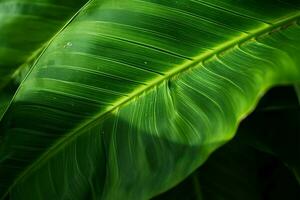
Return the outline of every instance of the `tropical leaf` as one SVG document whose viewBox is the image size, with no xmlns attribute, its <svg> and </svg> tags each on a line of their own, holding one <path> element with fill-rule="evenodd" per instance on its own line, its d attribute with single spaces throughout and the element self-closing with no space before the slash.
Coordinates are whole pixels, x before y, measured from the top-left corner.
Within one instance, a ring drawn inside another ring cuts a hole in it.
<svg viewBox="0 0 300 200">
<path fill-rule="evenodd" d="M 242 199 L 249 200 L 280 200 L 288 198 L 290 200 L 298 200 L 300 197 L 299 185 L 290 170 L 281 162 L 273 156 L 269 154 L 263 153 L 244 143 L 239 138 L 243 133 L 239 131 L 236 138 L 235 138 L 212 154 L 204 164 L 185 180 L 177 186 L 168 191 L 152 199 L 155 200 L 178 200 L 182 199 L 189 200 L 238 200 Z M 245 119 L 248 122 L 253 120 Z"/>
<path fill-rule="evenodd" d="M 66 0 L 62 1 L 52 0 L 0 0 L 0 81 L 0 92 L 5 93 L 0 95 L 0 118 L 3 117 L 1 113 L 5 111 L 16 90 L 16 86 L 23 80 L 36 58 L 47 44 L 50 40 L 77 11 L 88 0 Z"/>
<path fill-rule="evenodd" d="M 250 112 L 267 89 L 275 85 L 298 83 L 300 79 L 300 53 L 299 1 L 282 1 L 269 0 L 260 2 L 249 0 L 244 2 L 228 0 L 190 1 L 111 0 L 101 1 L 94 0 L 89 2 L 68 25 L 52 39 L 20 86 L 13 100 L 6 111 L 0 123 L 1 136 L 0 155 L 0 193 L 14 199 L 148 199 L 164 191 L 178 183 L 205 161 L 211 152 L 232 138 L 240 121 Z"/>
<path fill-rule="evenodd" d="M 0 117 L 2 117 L 2 115 L 5 111 L 6 107 L 8 106 L 10 101 L 12 97 L 10 94 L 4 93 L 0 95 Z"/>
<path fill-rule="evenodd" d="M 182 199 L 189 200 L 205 200 L 209 199 L 216 200 L 220 199 L 225 200 L 238 200 L 242 199 L 257 200 L 264 199 L 277 200 L 286 199 L 295 200 L 300 199 L 300 194 L 299 185 L 296 180 L 291 171 L 295 172 L 299 164 L 299 135 L 300 131 L 299 120 L 300 113 L 299 104 L 293 87 L 278 87 L 271 90 L 261 99 L 256 109 L 251 115 L 241 122 L 235 138 L 212 154 L 205 163 L 185 180 L 177 186 L 163 194 L 156 197 L 154 200 Z M 290 172 L 288 168 L 292 169 Z"/>
<path fill-rule="evenodd" d="M 243 123 L 239 131 L 243 133 L 239 135 L 241 140 L 245 143 L 259 150 L 270 154 L 280 160 L 284 162 L 295 175 L 299 182 L 300 183 L 300 126 L 299 122 L 300 120 L 300 106 L 293 88 L 284 88 L 284 90 L 275 90 L 263 99 L 259 106 L 259 109 L 253 113 L 245 123 Z"/>
<path fill-rule="evenodd" d="M 28 64 L 36 57 L 46 44 L 62 27 L 76 12 L 88 0 L 66 0 L 62 1 L 56 0 L 0 0 L 0 78 L 0 89 L 6 86 L 13 78 L 17 79 L 20 74 L 28 68 Z"/>
</svg>

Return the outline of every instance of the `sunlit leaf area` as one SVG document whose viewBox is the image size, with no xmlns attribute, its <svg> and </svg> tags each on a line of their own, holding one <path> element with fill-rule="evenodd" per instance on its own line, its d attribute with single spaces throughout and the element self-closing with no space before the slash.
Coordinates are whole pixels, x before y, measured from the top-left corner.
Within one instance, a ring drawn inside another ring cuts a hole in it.
<svg viewBox="0 0 300 200">
<path fill-rule="evenodd" d="M 300 200 L 300 0 L 0 0 L 0 200 Z"/>
</svg>

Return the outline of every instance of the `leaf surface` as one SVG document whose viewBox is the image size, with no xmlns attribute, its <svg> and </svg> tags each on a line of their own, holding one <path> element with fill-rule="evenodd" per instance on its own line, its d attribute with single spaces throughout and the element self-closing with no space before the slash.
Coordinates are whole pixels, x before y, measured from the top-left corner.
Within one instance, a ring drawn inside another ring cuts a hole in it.
<svg viewBox="0 0 300 200">
<path fill-rule="evenodd" d="M 238 200 L 242 199 L 249 200 L 262 200 L 266 199 L 275 200 L 280 200 L 288 197 L 291 200 L 298 200 L 300 197 L 299 185 L 294 176 L 288 168 L 274 156 L 264 152 L 259 151 L 248 144 L 241 141 L 242 132 L 239 131 L 234 139 L 223 146 L 213 153 L 204 164 L 180 184 L 168 191 L 152 199 L 155 200 L 172 200 L 176 199 L 195 200 Z M 245 119 L 249 122 L 251 119 Z"/>
<path fill-rule="evenodd" d="M 292 200 L 296 200 L 300 198 L 299 182 L 297 184 L 296 177 L 290 172 L 297 172 L 297 166 L 299 168 L 299 135 L 300 131 L 299 120 L 300 113 L 299 104 L 293 87 L 290 86 L 286 87 L 277 87 L 270 90 L 260 101 L 257 107 L 251 115 L 241 122 L 240 126 L 234 139 L 223 146 L 213 153 L 204 164 L 180 184 L 168 191 L 154 198 L 153 200 L 183 199 L 188 200 L 228 200 L 238 200 L 242 199 L 249 200 L 261 200 L 266 199 L 279 200 L 288 198 Z"/>
<path fill-rule="evenodd" d="M 0 89 L 2 89 L 14 79 L 18 80 L 20 76 L 25 76 L 21 74 L 37 56 L 45 46 L 45 45 L 63 26 L 87 0 L 66 0 L 62 1 L 56 0 L 0 0 L 0 78 Z"/>
<path fill-rule="evenodd" d="M 243 2 L 225 0 L 195 1 L 106 0 L 108 1 L 92 1 L 56 36 L 45 50 L 19 88 L 16 95 L 1 121 L 0 172 L 1 193 L 15 199 L 148 199 L 164 191 L 178 183 L 205 161 L 211 152 L 232 138 L 240 121 L 250 112 L 267 89 L 275 85 L 296 83 L 300 81 L 300 53 L 299 1 L 264 1 L 260 3 L 250 0 Z M 267 5 L 271 7 L 267 12 L 263 7 Z"/>
</svg>

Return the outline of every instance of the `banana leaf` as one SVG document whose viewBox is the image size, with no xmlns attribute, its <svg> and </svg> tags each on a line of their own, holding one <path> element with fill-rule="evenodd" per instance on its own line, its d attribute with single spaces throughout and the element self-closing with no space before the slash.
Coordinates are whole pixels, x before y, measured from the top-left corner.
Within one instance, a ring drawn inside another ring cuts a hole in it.
<svg viewBox="0 0 300 200">
<path fill-rule="evenodd" d="M 33 61 L 51 39 L 71 18 L 84 4 L 88 0 L 65 0 L 61 1 L 57 0 L 0 0 L 0 79 L 0 89 L 3 88 L 13 80 L 20 82 L 30 67 Z"/>
<path fill-rule="evenodd" d="M 241 123 L 235 138 L 212 154 L 208 159 L 204 165 L 199 168 L 184 181 L 170 190 L 152 199 L 157 200 L 162 199 L 166 200 L 170 199 L 174 200 L 178 199 L 193 200 L 238 200 L 242 199 L 247 200 L 261 200 L 265 199 L 274 200 L 288 199 L 292 200 L 296 200 L 300 198 L 299 182 L 297 183 L 297 174 L 291 172 L 298 172 L 294 169 L 299 169 L 299 148 L 300 142 L 299 138 L 300 128 L 299 122 L 300 110 L 299 104 L 293 87 L 279 87 L 271 90 L 262 99 L 254 112 Z"/>
<path fill-rule="evenodd" d="M 235 0 L 102 0 L 91 0 L 74 15 L 47 44 L 43 49 L 22 81 L 4 113 L 0 123 L 0 193 L 3 198 L 18 199 L 148 199 L 167 190 L 181 181 L 203 163 L 213 151 L 233 138 L 239 124 L 255 107 L 258 101 L 269 88 L 278 85 L 295 84 L 300 82 L 300 39 L 299 12 L 300 2 L 291 0 L 285 1 L 268 0 L 259 2 L 252 0 L 241 1 Z"/>
<path fill-rule="evenodd" d="M 152 199 L 155 200 L 179 200 L 183 199 L 188 200 L 238 200 L 242 199 L 247 200 L 283 200 L 281 199 L 298 200 L 300 196 L 299 184 L 296 180 L 294 174 L 277 158 L 271 154 L 259 151 L 248 144 L 242 143 L 239 137 L 240 131 L 236 138 L 220 148 L 210 156 L 203 166 L 198 169 L 180 184 L 168 191 Z"/>
</svg>

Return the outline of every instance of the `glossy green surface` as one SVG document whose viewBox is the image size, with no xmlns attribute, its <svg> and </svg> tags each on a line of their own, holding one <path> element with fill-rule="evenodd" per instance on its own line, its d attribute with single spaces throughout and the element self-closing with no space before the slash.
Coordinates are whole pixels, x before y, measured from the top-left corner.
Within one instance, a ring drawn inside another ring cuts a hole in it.
<svg viewBox="0 0 300 200">
<path fill-rule="evenodd" d="M 62 0 L 64 1 L 56 0 L 0 0 L 0 89 L 6 86 L 12 78 L 17 78 L 19 72 L 26 68 L 28 63 L 40 52 L 45 45 L 63 26 L 88 0 Z"/>
<path fill-rule="evenodd" d="M 299 1 L 287 1 L 283 2 L 272 0 L 260 2 L 249 0 L 244 2 L 233 0 L 186 1 L 114 0 L 98 1 L 94 0 L 89 2 L 69 24 L 57 35 L 42 53 L 21 85 L 0 123 L 1 138 L 0 149 L 0 193 L 14 199 L 128 199 L 133 200 L 148 199 L 168 189 L 178 183 L 205 161 L 212 151 L 232 138 L 240 121 L 250 112 L 267 89 L 275 85 L 296 83 L 300 81 L 300 50 Z"/>
<path fill-rule="evenodd" d="M 299 184 L 297 181 L 297 173 L 293 173 L 300 169 L 299 161 L 300 149 L 299 145 L 300 129 L 300 107 L 293 87 L 280 87 L 272 89 L 264 96 L 253 113 L 241 122 L 235 138 L 214 152 L 205 163 L 186 179 L 175 187 L 168 191 L 152 199 L 155 200 L 241 200 L 263 200 L 267 199 L 272 200 L 280 200 L 285 199 L 294 200 L 298 200 L 300 196 Z"/>
</svg>

